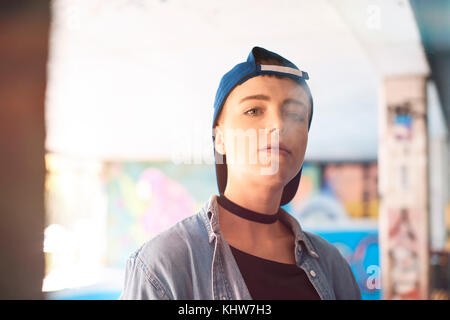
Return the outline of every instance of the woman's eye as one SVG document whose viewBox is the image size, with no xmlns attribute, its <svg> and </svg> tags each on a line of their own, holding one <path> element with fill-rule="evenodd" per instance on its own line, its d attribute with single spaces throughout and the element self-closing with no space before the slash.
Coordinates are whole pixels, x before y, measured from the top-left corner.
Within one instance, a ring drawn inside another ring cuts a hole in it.
<svg viewBox="0 0 450 320">
<path fill-rule="evenodd" d="M 260 113 L 260 109 L 258 108 L 252 108 L 248 110 L 244 113 L 251 116 L 255 116 L 258 113 Z"/>
<path fill-rule="evenodd" d="M 288 116 L 295 119 L 297 121 L 304 121 L 304 119 L 305 119 L 303 115 L 296 113 L 288 113 Z"/>
</svg>

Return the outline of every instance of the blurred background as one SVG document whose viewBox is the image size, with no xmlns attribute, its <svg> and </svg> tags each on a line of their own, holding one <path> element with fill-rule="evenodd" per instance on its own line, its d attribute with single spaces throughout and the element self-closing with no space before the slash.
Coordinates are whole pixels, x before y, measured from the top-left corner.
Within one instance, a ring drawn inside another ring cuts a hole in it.
<svg viewBox="0 0 450 320">
<path fill-rule="evenodd" d="M 261 46 L 285 56 L 310 75 L 309 81 L 315 105 L 299 192 L 285 208 L 298 220 L 304 229 L 319 234 L 335 245 L 349 262 L 365 299 L 450 299 L 450 281 L 450 0 L 333 0 L 221 1 L 199 0 L 30 0 L 0 1 L 0 299 L 117 299 L 121 293 L 126 259 L 141 244 L 185 217 L 195 214 L 213 193 L 217 193 L 211 132 L 214 95 L 222 75 L 247 56 L 252 46 Z"/>
</svg>

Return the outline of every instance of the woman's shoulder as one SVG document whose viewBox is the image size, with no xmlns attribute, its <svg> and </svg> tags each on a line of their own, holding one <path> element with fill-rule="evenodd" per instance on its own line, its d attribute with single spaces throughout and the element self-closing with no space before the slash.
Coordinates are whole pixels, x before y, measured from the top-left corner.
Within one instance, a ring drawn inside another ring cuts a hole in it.
<svg viewBox="0 0 450 320">
<path fill-rule="evenodd" d="M 127 284 L 124 297 L 135 297 L 137 292 L 142 289 L 150 292 L 146 296 L 157 296 L 162 299 L 164 298 L 191 297 L 192 293 L 190 282 L 193 274 L 198 271 L 195 268 L 209 265 L 206 261 L 210 259 L 211 254 L 206 229 L 205 231 L 198 213 L 181 220 L 144 243 L 133 253 L 129 257 L 127 262 L 126 279 Z M 201 273 L 207 275 L 207 271 Z"/>
<path fill-rule="evenodd" d="M 338 249 L 326 239 L 319 235 L 310 231 L 303 231 L 303 232 L 308 238 L 312 244 L 315 249 L 316 249 L 318 253 L 323 252 L 325 253 L 340 254 Z"/>
</svg>

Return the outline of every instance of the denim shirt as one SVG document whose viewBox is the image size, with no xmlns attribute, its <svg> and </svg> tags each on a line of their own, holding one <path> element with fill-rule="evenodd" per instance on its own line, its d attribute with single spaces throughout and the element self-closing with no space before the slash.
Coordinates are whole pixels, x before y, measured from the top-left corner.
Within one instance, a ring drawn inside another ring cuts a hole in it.
<svg viewBox="0 0 450 320">
<path fill-rule="evenodd" d="M 124 287 L 119 299 L 216 300 L 252 300 L 251 296 L 228 243 L 219 229 L 219 216 L 217 196 L 214 193 L 198 213 L 182 220 L 145 243 L 129 257 L 126 265 Z M 280 219 L 290 227 L 295 237 L 295 254 L 296 264 L 305 271 L 322 300 L 335 299 L 361 299 L 361 293 L 348 263 L 334 246 L 318 235 L 302 230 L 297 220 L 281 208 Z"/>
</svg>

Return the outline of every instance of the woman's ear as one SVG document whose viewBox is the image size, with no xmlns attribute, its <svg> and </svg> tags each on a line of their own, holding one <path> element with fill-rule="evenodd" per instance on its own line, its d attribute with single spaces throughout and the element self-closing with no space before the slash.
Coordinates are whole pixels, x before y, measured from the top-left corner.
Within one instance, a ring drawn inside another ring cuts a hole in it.
<svg viewBox="0 0 450 320">
<path fill-rule="evenodd" d="M 214 146 L 216 151 L 221 154 L 223 155 L 227 154 L 225 152 L 224 135 L 220 125 L 217 125 L 214 129 L 215 138 L 214 141 Z"/>
</svg>

